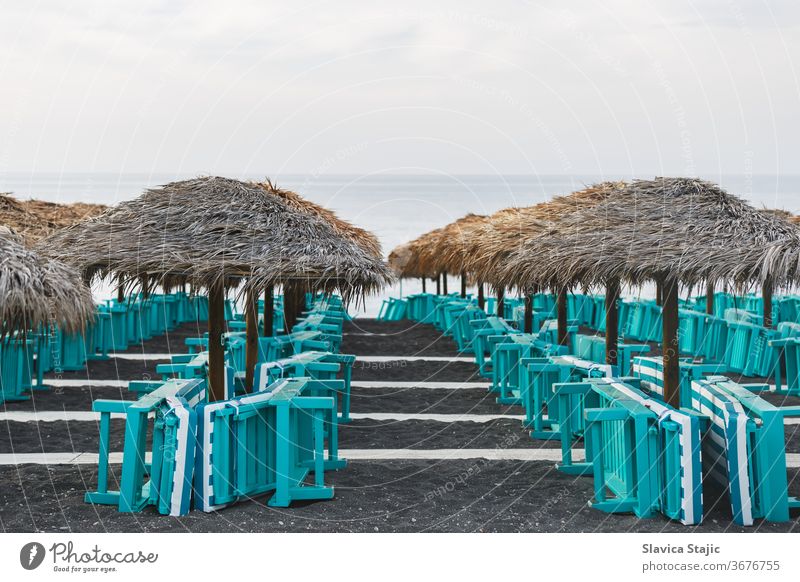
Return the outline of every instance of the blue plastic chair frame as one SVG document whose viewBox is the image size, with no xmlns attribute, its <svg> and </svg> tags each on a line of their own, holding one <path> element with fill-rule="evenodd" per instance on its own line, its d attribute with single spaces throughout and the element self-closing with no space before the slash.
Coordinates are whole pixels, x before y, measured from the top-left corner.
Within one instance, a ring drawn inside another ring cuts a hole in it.
<svg viewBox="0 0 800 582">
<path fill-rule="evenodd" d="M 587 378 L 608 377 L 615 375 L 616 368 L 599 364 L 567 355 L 555 355 L 551 357 L 524 359 L 520 362 L 525 373 L 522 383 L 521 400 L 526 412 L 524 424 L 526 428 L 531 428 L 530 435 L 533 439 L 558 440 L 562 435 L 560 423 L 560 409 L 555 388 L 560 384 L 579 382 Z M 572 408 L 577 407 L 577 414 L 572 414 L 567 418 L 575 424 L 568 433 L 578 435 L 583 434 L 583 422 L 581 402 L 574 402 Z"/>
<path fill-rule="evenodd" d="M 179 402 L 185 403 L 184 409 L 190 415 L 194 414 L 192 409 L 207 396 L 205 380 L 188 380 L 170 379 L 134 402 L 98 400 L 93 403 L 93 410 L 100 413 L 100 430 L 97 490 L 85 493 L 85 502 L 92 503 L 117 505 L 120 512 L 137 512 L 149 505 L 156 505 L 160 512 L 176 515 L 188 512 L 188 501 L 191 488 L 194 442 L 193 423 L 190 417 L 174 414 Z M 110 426 L 111 414 L 125 414 L 126 424 L 119 491 L 108 491 Z M 151 451 L 147 452 L 147 433 L 150 413 L 155 413 L 153 419 L 153 442 Z M 183 490 L 176 505 L 173 493 L 176 484 Z M 175 481 L 176 468 L 180 470 Z"/>
<path fill-rule="evenodd" d="M 738 385 L 722 375 L 692 382 L 694 409 L 713 418 L 710 427 L 715 436 L 704 440 L 704 458 L 707 464 L 706 473 L 728 489 L 735 523 L 746 526 L 752 525 L 755 519 L 763 518 L 769 521 L 784 522 L 789 520 L 789 510 L 800 508 L 800 501 L 788 495 L 788 487 L 784 430 L 784 418 L 800 416 L 800 407 L 775 407 L 754 393 L 758 388 Z"/>
<path fill-rule="evenodd" d="M 334 488 L 324 484 L 324 471 L 346 467 L 346 461 L 338 457 L 338 435 L 335 417 L 335 394 L 342 389 L 341 380 L 325 381 L 297 378 L 277 381 L 265 392 L 247 395 L 228 401 L 207 404 L 198 409 L 200 450 L 195 471 L 196 507 L 205 511 L 213 511 L 243 498 L 274 490 L 268 505 L 287 508 L 293 501 L 333 498 Z M 313 483 L 306 483 L 306 477 L 313 470 Z M 327 437 L 327 459 L 325 454 Z"/>
<path fill-rule="evenodd" d="M 591 474 L 594 479 L 594 499 L 591 506 L 604 512 L 632 512 L 641 518 L 650 517 L 659 512 L 687 524 L 698 524 L 702 519 L 701 435 L 705 419 L 692 411 L 678 411 L 649 397 L 639 389 L 637 379 L 602 378 L 580 383 L 561 384 L 556 389 L 563 414 L 568 418 L 580 413 L 580 407 L 573 405 L 577 399 L 583 408 L 586 461 L 578 464 L 572 460 L 572 446 L 575 442 L 574 423 L 565 423 L 562 438 L 562 462 L 557 468 L 571 474 Z"/>
</svg>

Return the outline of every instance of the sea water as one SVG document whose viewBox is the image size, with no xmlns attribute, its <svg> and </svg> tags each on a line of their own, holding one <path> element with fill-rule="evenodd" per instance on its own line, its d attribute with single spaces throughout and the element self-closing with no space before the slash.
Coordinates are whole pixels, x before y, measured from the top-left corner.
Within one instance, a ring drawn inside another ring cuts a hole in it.
<svg viewBox="0 0 800 582">
<path fill-rule="evenodd" d="M 432 229 L 440 227 L 468 213 L 487 214 L 509 206 L 525 206 L 548 200 L 553 196 L 567 194 L 597 181 L 632 178 L 621 175 L 396 175 L 379 174 L 357 175 L 326 175 L 270 176 L 278 186 L 296 191 L 305 197 L 334 211 L 342 218 L 377 234 L 386 254 L 394 247 Z M 69 173 L 20 172 L 0 174 L 0 192 L 11 192 L 20 199 L 34 198 L 63 203 L 78 201 L 111 204 L 134 198 L 146 188 L 158 186 L 174 180 L 194 177 L 190 175 L 120 173 Z M 800 175 L 742 175 L 702 176 L 719 183 L 731 193 L 741 196 L 759 208 L 779 208 L 800 214 Z M 385 290 L 380 296 L 368 297 L 365 305 L 352 310 L 358 315 L 375 316 L 384 297 L 421 291 L 420 281 L 405 281 Z M 99 299 L 114 294 L 109 286 L 99 286 L 94 290 Z M 231 176 L 241 179 L 265 179 L 265 173 Z M 449 291 L 457 291 L 460 282 L 454 277 L 449 280 Z M 642 295 L 651 295 L 652 289 L 644 289 Z"/>
</svg>

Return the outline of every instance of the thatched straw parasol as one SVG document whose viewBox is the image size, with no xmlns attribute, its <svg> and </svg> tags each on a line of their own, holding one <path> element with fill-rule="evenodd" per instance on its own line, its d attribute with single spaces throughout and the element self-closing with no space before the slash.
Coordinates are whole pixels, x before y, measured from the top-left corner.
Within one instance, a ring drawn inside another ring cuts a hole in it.
<svg viewBox="0 0 800 582">
<path fill-rule="evenodd" d="M 447 273 L 439 264 L 435 249 L 439 242 L 445 234 L 445 227 L 435 229 L 424 234 L 411 241 L 411 258 L 408 267 L 411 271 L 419 273 L 428 273 L 430 277 L 436 279 L 437 289 L 437 293 L 448 294 L 447 285 Z"/>
<path fill-rule="evenodd" d="M 395 247 L 390 253 L 388 259 L 389 266 L 398 278 L 421 278 L 423 286 L 423 292 L 425 292 L 425 282 L 427 278 L 435 279 L 437 284 L 437 293 L 439 293 L 439 277 L 440 273 L 430 261 L 423 254 L 434 238 L 439 236 L 440 228 L 424 234 L 409 242 Z"/>
<path fill-rule="evenodd" d="M 20 236 L 27 242 L 32 243 L 45 236 L 57 228 L 55 223 L 29 211 L 25 204 L 15 198 L 10 194 L 0 194 L 0 224 L 14 230 Z"/>
<path fill-rule="evenodd" d="M 80 203 L 68 204 L 60 204 L 38 200 L 19 201 L 10 194 L 0 194 L 0 223 L 14 230 L 23 237 L 27 244 L 33 244 L 59 229 L 76 223 L 90 217 L 99 215 L 107 209 L 105 205 Z"/>
<path fill-rule="evenodd" d="M 400 278 L 413 278 L 423 276 L 418 273 L 413 271 L 409 266 L 412 260 L 413 246 L 411 242 L 396 246 L 389 254 L 388 259 L 388 265 L 396 276 Z"/>
<path fill-rule="evenodd" d="M 466 297 L 467 272 L 465 266 L 468 258 L 467 247 L 471 241 L 474 233 L 482 226 L 486 224 L 488 217 L 484 215 L 478 215 L 470 213 L 442 228 L 436 240 L 432 241 L 432 247 L 429 252 L 431 256 L 430 261 L 436 271 L 455 273 L 461 274 L 461 298 Z"/>
<path fill-rule="evenodd" d="M 326 222 L 342 237 L 353 242 L 363 249 L 368 255 L 378 260 L 383 258 L 381 246 L 377 236 L 340 218 L 332 211 L 317 204 L 305 199 L 295 192 L 279 188 L 271 180 L 267 179 L 257 184 L 273 195 L 280 197 L 292 208 L 301 212 L 321 219 Z M 284 288 L 284 312 L 287 316 L 286 325 L 287 329 L 291 329 L 304 305 L 304 290 L 300 287 L 296 289 L 290 284 L 288 289 Z M 265 301 L 265 332 L 267 323 L 271 318 L 266 312 L 267 305 L 271 306 L 271 299 Z M 267 294 L 269 296 L 272 288 L 267 288 Z"/>
<path fill-rule="evenodd" d="M 27 210 L 31 213 L 49 222 L 54 224 L 56 229 L 67 227 L 82 221 L 99 215 L 109 209 L 108 205 L 78 202 L 72 203 L 57 203 L 35 199 L 31 199 L 23 202 Z"/>
<path fill-rule="evenodd" d="M 770 244 L 786 247 L 800 241 L 797 229 L 780 217 L 761 212 L 715 185 L 701 180 L 680 178 L 657 178 L 653 180 L 636 180 L 625 188 L 615 191 L 599 204 L 564 217 L 555 227 L 528 241 L 507 260 L 504 277 L 521 285 L 544 282 L 561 286 L 605 284 L 608 297 L 618 296 L 621 280 L 637 285 L 652 279 L 660 283 L 664 292 L 665 396 L 672 404 L 679 404 L 677 335 L 679 282 L 691 285 L 704 281 L 729 280 L 740 284 L 761 279 L 770 297 L 773 282 L 786 282 L 792 275 L 775 247 L 771 256 L 763 250 Z M 615 359 L 615 318 L 606 322 L 612 337 L 607 335 L 610 361 Z"/>
<path fill-rule="evenodd" d="M 788 282 L 791 276 L 777 258 L 765 265 L 763 257 L 756 261 L 748 251 L 778 242 L 785 244 L 798 240 L 798 230 L 779 215 L 759 211 L 712 183 L 696 179 L 674 178 L 657 178 L 653 180 L 637 180 L 594 208 L 565 217 L 556 227 L 529 241 L 511 257 L 504 272 L 504 277 L 521 282 L 536 280 L 572 284 L 602 284 L 612 277 L 636 284 L 655 279 L 674 279 L 690 285 L 707 280 L 728 279 L 741 284 L 768 276 L 778 283 Z M 530 261 L 536 255 L 548 260 Z"/>
<path fill-rule="evenodd" d="M 565 196 L 558 196 L 549 201 L 528 207 L 503 209 L 488 218 L 483 225 L 476 228 L 466 249 L 465 269 L 473 274 L 476 279 L 490 283 L 498 293 L 498 315 L 502 314 L 502 297 L 506 287 L 518 286 L 526 296 L 525 327 L 530 332 L 532 321 L 532 307 L 530 292 L 534 289 L 546 287 L 544 282 L 532 282 L 525 286 L 516 285 L 517 281 L 504 276 L 504 269 L 511 255 L 528 240 L 552 228 L 564 217 L 581 209 L 597 205 L 618 189 L 624 187 L 624 182 L 603 182 Z M 568 340 L 567 327 L 567 290 L 561 287 L 554 287 L 558 297 L 559 342 L 565 345 Z"/>
<path fill-rule="evenodd" d="M 0 226 L 0 337 L 4 338 L 12 334 L 55 323 L 68 333 L 82 330 L 93 314 L 94 308 L 90 291 L 82 282 L 78 272 L 59 262 L 45 259 L 26 247 L 22 238 L 7 227 Z"/>
<path fill-rule="evenodd" d="M 220 337 L 224 330 L 224 287 L 244 280 L 243 292 L 255 292 L 281 283 L 300 282 L 311 291 L 338 292 L 348 301 L 378 289 L 392 279 L 388 268 L 363 248 L 344 237 L 322 218 L 291 206 L 284 198 L 259 185 L 220 177 L 205 177 L 173 183 L 147 191 L 136 199 L 119 204 L 102 215 L 56 233 L 41 243 L 58 257 L 84 271 L 89 277 L 121 274 L 130 280 L 145 277 L 159 282 L 169 276 L 184 277 L 196 285 L 209 290 L 210 304 L 209 333 L 209 375 L 213 397 L 219 399 L 223 394 L 223 357 Z"/>
<path fill-rule="evenodd" d="M 382 259 L 383 253 L 379 240 L 374 233 L 358 227 L 340 218 L 332 211 L 317 204 L 305 199 L 295 192 L 279 188 L 269 180 L 257 184 L 270 193 L 283 199 L 290 207 L 307 214 L 319 217 L 331 225 L 336 232 L 345 238 L 354 242 L 375 258 Z"/>
<path fill-rule="evenodd" d="M 491 216 L 482 228 L 478 228 L 468 249 L 466 267 L 482 280 L 500 286 L 510 286 L 516 282 L 505 277 L 504 268 L 510 256 L 524 245 L 527 240 L 555 227 L 563 218 L 579 210 L 596 206 L 612 194 L 625 186 L 625 182 L 604 182 L 564 196 L 558 196 L 549 201 L 523 208 L 508 208 L 500 211 Z M 542 286 L 543 283 L 534 283 L 533 287 Z"/>
</svg>

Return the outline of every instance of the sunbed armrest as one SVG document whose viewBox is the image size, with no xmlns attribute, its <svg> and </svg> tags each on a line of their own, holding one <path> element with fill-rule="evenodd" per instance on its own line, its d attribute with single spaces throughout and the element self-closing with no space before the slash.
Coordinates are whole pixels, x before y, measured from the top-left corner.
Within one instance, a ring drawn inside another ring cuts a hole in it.
<svg viewBox="0 0 800 582">
<path fill-rule="evenodd" d="M 788 406 L 784 407 L 779 407 L 780 412 L 785 417 L 800 417 L 800 406 Z"/>
</svg>

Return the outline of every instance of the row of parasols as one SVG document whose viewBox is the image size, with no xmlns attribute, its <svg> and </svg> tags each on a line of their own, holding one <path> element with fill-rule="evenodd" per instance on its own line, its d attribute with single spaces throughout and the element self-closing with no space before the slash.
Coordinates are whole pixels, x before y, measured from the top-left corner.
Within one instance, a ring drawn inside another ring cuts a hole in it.
<svg viewBox="0 0 800 582">
<path fill-rule="evenodd" d="M 28 239 L 6 227 L 0 234 L 0 323 L 4 337 L 56 325 L 67 331 L 81 331 L 94 315 L 90 285 L 104 279 L 126 292 L 188 285 L 209 295 L 209 391 L 211 401 L 224 398 L 224 369 L 225 297 L 230 291 L 245 299 L 247 327 L 247 375 L 250 379 L 258 357 L 258 300 L 263 294 L 271 300 L 264 301 L 264 322 L 272 321 L 273 290 L 280 285 L 286 301 L 313 293 L 340 294 L 345 301 L 356 301 L 390 283 L 394 277 L 383 259 L 380 244 L 375 236 L 340 219 L 333 213 L 269 182 L 247 182 L 221 177 L 201 177 L 147 190 L 138 197 L 109 208 L 83 208 L 85 215 L 69 226 L 37 229 L 45 237 L 33 236 L 34 216 L 14 222 Z M 296 316 L 304 303 L 298 299 L 288 309 Z"/>
<path fill-rule="evenodd" d="M 685 178 L 657 178 L 624 182 L 605 182 L 529 207 L 503 209 L 490 216 L 470 214 L 394 249 L 389 256 L 390 267 L 402 278 L 433 279 L 446 290 L 447 273 L 462 275 L 461 295 L 466 295 L 467 280 L 478 285 L 478 300 L 482 307 L 484 284 L 495 290 L 501 314 L 504 291 L 514 289 L 524 296 L 549 289 L 558 296 L 559 343 L 567 344 L 567 294 L 575 289 L 604 288 L 606 300 L 606 362 L 616 366 L 618 355 L 618 302 L 623 284 L 638 287 L 655 282 L 658 300 L 663 309 L 665 400 L 680 407 L 678 343 L 679 290 L 705 286 L 711 298 L 717 284 L 740 290 L 761 287 L 765 301 L 765 326 L 771 327 L 772 297 L 776 289 L 788 288 L 800 281 L 800 230 L 797 217 L 783 211 L 759 209 L 708 181 Z"/>
</svg>

